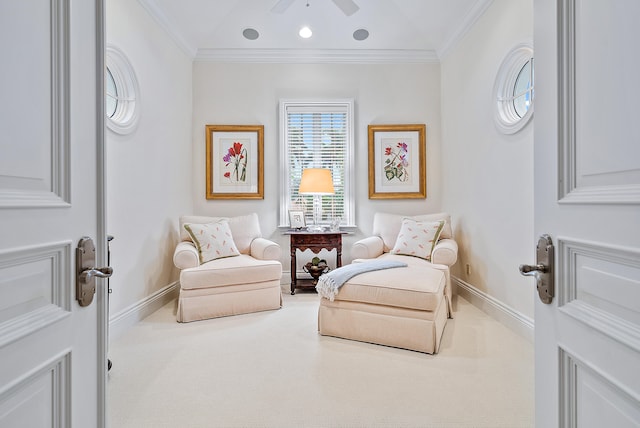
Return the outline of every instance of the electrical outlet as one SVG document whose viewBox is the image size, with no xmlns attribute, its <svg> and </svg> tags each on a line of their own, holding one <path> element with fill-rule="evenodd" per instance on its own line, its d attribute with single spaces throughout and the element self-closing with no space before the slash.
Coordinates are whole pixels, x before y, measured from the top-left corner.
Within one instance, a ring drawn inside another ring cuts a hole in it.
<svg viewBox="0 0 640 428">
<path fill-rule="evenodd" d="M 466 269 L 466 274 L 469 275 L 471 274 L 471 267 L 469 263 L 468 263 L 465 265 Z"/>
</svg>

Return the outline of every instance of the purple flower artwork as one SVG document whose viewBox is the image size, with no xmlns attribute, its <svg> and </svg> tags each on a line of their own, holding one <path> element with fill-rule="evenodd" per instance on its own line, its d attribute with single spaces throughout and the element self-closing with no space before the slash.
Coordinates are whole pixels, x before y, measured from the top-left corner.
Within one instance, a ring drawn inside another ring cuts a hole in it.
<svg viewBox="0 0 640 428">
<path fill-rule="evenodd" d="M 384 165 L 384 175 L 388 183 L 389 182 L 397 181 L 400 182 L 405 182 L 409 180 L 410 176 L 409 165 L 410 165 L 408 147 L 405 142 L 400 141 L 394 146 L 390 145 L 385 147 L 383 159 Z"/>
</svg>

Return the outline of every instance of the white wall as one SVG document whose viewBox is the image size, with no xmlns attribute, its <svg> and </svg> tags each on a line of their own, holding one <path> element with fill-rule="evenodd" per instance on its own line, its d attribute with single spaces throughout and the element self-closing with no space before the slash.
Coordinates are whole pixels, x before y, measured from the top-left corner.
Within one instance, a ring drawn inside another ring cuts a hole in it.
<svg viewBox="0 0 640 428">
<path fill-rule="evenodd" d="M 179 215 L 191 211 L 193 202 L 191 189 L 192 179 L 191 124 L 192 62 L 151 19 L 135 0 L 107 0 L 107 43 L 115 45 L 125 53 L 135 70 L 140 88 L 141 115 L 137 129 L 129 136 L 120 136 L 107 129 L 107 216 L 108 233 L 115 237 L 111 244 L 111 264 L 115 271 L 109 283 L 113 291 L 110 297 L 110 314 L 112 319 L 177 280 L 178 274 L 172 263 L 173 250 L 177 241 L 177 220 Z"/>
<path fill-rule="evenodd" d="M 452 214 L 458 242 L 460 246 L 459 260 L 453 272 L 458 278 L 526 317 L 533 318 L 533 301 L 535 286 L 532 279 L 522 277 L 517 270 L 520 263 L 533 263 L 535 246 L 533 231 L 533 127 L 531 123 L 515 135 L 503 135 L 497 131 L 493 121 L 494 101 L 492 91 L 498 68 L 507 52 L 519 42 L 531 41 L 533 36 L 533 6 L 531 0 L 495 0 L 462 41 L 454 47 L 442 62 L 443 170 L 443 207 Z M 470 274 L 466 273 L 465 264 L 470 265 Z"/>
<path fill-rule="evenodd" d="M 414 214 L 440 211 L 442 203 L 440 105 L 440 66 L 436 64 L 348 65 L 342 64 L 228 64 L 195 62 L 193 77 L 193 145 L 194 157 L 192 183 L 195 213 L 203 215 L 219 215 L 228 216 L 255 212 L 259 213 L 263 235 L 279 242 L 283 248 L 283 265 L 286 272 L 289 265 L 288 239 L 277 231 L 279 203 L 279 182 L 278 104 L 280 99 L 314 99 L 351 98 L 355 99 L 355 180 L 357 233 L 346 238 L 343 243 L 343 263 L 349 263 L 349 243 L 371 233 L 373 212 L 380 211 L 407 214 Z M 265 183 L 264 200 L 205 200 L 205 128 L 206 124 L 263 124 L 265 128 Z M 368 157 L 367 124 L 404 124 L 424 123 L 427 127 L 427 199 L 411 200 L 368 200 Z"/>
</svg>

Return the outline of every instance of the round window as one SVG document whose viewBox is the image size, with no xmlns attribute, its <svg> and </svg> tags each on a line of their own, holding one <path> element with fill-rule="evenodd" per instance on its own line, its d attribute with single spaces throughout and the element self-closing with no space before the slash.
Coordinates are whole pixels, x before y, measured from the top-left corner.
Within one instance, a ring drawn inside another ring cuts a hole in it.
<svg viewBox="0 0 640 428">
<path fill-rule="evenodd" d="M 107 117 L 106 123 L 108 128 L 119 134 L 127 134 L 132 132 L 135 128 L 137 124 L 139 116 L 139 92 L 137 80 L 132 66 L 122 51 L 112 46 L 106 47 L 105 96 L 105 113 Z"/>
<path fill-rule="evenodd" d="M 503 61 L 499 69 L 494 87 L 494 92 L 496 107 L 495 122 L 499 130 L 507 135 L 517 132 L 525 126 L 531 118 L 533 114 L 534 84 L 534 72 L 533 49 L 529 44 L 520 44 L 510 51 Z"/>
<path fill-rule="evenodd" d="M 105 75 L 106 97 L 105 99 L 106 103 L 106 114 L 108 118 L 112 118 L 117 110 L 118 102 L 118 96 L 117 87 L 113 75 L 107 66 Z"/>
</svg>

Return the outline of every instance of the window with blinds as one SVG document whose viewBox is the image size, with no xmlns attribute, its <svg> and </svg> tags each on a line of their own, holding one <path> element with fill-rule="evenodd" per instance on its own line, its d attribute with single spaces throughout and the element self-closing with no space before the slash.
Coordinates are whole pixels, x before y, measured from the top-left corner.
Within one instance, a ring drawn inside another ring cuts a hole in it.
<svg viewBox="0 0 640 428">
<path fill-rule="evenodd" d="M 326 168 L 331 170 L 335 194 L 331 196 L 322 196 L 322 217 L 317 220 L 321 224 L 329 224 L 333 218 L 340 218 L 342 226 L 353 226 L 353 201 L 351 188 L 353 167 L 353 100 L 342 100 L 338 101 L 314 102 L 280 101 L 281 147 L 283 171 L 281 201 L 280 225 L 288 225 L 288 212 L 292 209 L 304 209 L 307 223 L 310 224 L 313 214 L 313 195 L 299 195 L 298 189 L 303 170 L 307 168 Z"/>
</svg>

